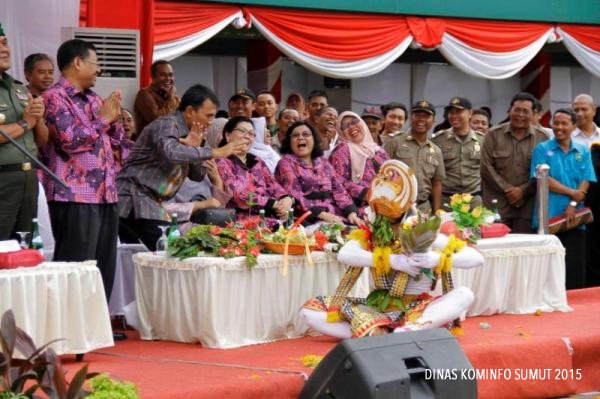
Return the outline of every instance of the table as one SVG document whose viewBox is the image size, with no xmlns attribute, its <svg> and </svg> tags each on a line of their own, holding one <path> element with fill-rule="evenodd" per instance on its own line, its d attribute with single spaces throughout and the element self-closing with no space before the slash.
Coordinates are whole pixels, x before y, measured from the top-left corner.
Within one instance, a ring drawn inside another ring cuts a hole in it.
<svg viewBox="0 0 600 399">
<path fill-rule="evenodd" d="M 466 316 L 487 315 L 501 313 L 528 314 L 539 310 L 547 312 L 554 311 L 572 311 L 567 302 L 565 283 L 565 251 L 559 239 L 553 235 L 511 234 L 500 238 L 481 239 L 476 246 L 484 254 L 485 260 L 483 267 L 466 270 L 454 268 L 452 271 L 454 286 L 467 286 L 474 292 L 475 300 Z"/>
<path fill-rule="evenodd" d="M 134 277 L 134 266 L 132 257 L 135 253 L 149 251 L 144 244 L 119 244 L 117 248 L 117 257 L 114 281 L 112 290 L 108 306 L 110 316 L 120 316 L 125 315 L 125 307 L 135 300 Z"/>
<path fill-rule="evenodd" d="M 32 337 L 36 345 L 40 346 L 54 339 L 65 339 L 54 343 L 50 346 L 59 354 L 82 354 L 103 347 L 114 346 L 113 338 L 101 275 L 94 260 L 84 262 L 45 262 L 38 266 L 28 268 L 0 269 L 0 313 L 12 308 L 15 315 L 17 325 Z"/>
<path fill-rule="evenodd" d="M 336 254 L 312 252 L 313 266 L 308 265 L 304 256 L 289 256 L 289 271 L 287 276 L 282 275 L 282 255 L 262 255 L 258 256 L 258 264 L 251 269 L 247 268 L 245 258 L 240 257 L 229 259 L 210 257 L 191 258 L 181 261 L 148 253 L 138 253 L 133 256 L 135 267 L 135 288 L 141 338 L 146 340 L 157 339 L 185 342 L 200 342 L 204 347 L 229 348 L 306 335 L 308 327 L 300 317 L 299 310 L 305 301 L 318 295 L 333 294 L 345 270 L 336 260 Z M 363 297 L 369 293 L 368 272 L 363 274 L 350 294 Z"/>
</svg>

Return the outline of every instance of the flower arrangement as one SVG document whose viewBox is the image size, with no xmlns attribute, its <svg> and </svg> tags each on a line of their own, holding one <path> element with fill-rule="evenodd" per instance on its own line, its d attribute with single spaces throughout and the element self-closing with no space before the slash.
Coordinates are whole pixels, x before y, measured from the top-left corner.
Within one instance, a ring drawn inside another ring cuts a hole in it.
<svg viewBox="0 0 600 399">
<path fill-rule="evenodd" d="M 470 242 L 475 243 L 481 238 L 481 232 L 480 227 L 483 225 L 489 225 L 490 221 L 493 221 L 494 213 L 481 205 L 473 208 L 471 202 L 473 198 L 471 194 L 454 194 L 450 200 L 450 206 L 452 210 L 452 216 L 457 229 L 458 229 L 462 238 Z"/>
<path fill-rule="evenodd" d="M 259 216 L 247 218 L 234 224 L 223 227 L 208 225 L 199 225 L 192 228 L 186 232 L 186 234 L 173 240 L 172 244 L 168 245 L 168 255 L 182 259 L 198 256 L 200 254 L 230 258 L 238 256 L 245 256 L 249 267 L 251 267 L 257 264 L 257 258 L 260 253 L 260 245 L 262 234 L 259 225 L 261 221 Z"/>
</svg>

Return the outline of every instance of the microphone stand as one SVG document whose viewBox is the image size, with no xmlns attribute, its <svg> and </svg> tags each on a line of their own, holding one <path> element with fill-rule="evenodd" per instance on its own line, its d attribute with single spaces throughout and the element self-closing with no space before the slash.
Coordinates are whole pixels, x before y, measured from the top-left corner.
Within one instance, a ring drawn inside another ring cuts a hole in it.
<svg viewBox="0 0 600 399">
<path fill-rule="evenodd" d="M 68 188 L 67 184 L 50 170 L 42 163 L 37 159 L 37 157 L 32 154 L 24 147 L 19 143 L 14 140 L 9 134 L 0 129 L 0 135 L 3 136 L 6 140 L 12 144 L 18 149 L 38 167 L 43 170 L 46 174 L 54 179 L 54 180 L 65 188 Z"/>
</svg>

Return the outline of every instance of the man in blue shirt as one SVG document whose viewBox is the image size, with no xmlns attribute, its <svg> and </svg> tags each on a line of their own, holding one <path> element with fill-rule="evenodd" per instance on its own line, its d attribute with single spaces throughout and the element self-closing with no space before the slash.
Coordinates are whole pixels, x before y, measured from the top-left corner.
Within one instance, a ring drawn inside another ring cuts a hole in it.
<svg viewBox="0 0 600 399">
<path fill-rule="evenodd" d="M 536 166 L 542 164 L 550 165 L 549 178 L 549 207 L 548 212 L 549 218 L 562 215 L 566 217 L 568 223 L 574 221 L 575 211 L 582 207 L 590 182 L 596 182 L 596 176 L 592 164 L 590 152 L 586 146 L 571 140 L 571 133 L 575 130 L 576 114 L 570 109 L 557 109 L 553 115 L 552 129 L 555 135 L 553 139 L 538 144 L 534 149 L 531 164 L 531 176 L 535 178 Z M 582 288 L 585 286 L 585 269 L 586 265 L 585 252 L 585 224 L 576 228 L 556 234 L 565 248 L 566 276 L 566 289 Z M 538 227 L 537 212 L 533 216 L 533 228 Z"/>
</svg>

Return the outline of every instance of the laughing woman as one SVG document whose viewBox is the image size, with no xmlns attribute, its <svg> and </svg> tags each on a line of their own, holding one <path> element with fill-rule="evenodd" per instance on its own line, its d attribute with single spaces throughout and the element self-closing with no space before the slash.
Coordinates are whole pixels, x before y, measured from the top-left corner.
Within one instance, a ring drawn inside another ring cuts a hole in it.
<svg viewBox="0 0 600 399">
<path fill-rule="evenodd" d="M 346 190 L 360 209 L 361 216 L 366 204 L 366 195 L 372 180 L 378 172 L 380 165 L 389 158 L 386 152 L 374 142 L 366 124 L 358 115 L 347 110 L 340 115 L 337 128 L 340 133 L 340 142 L 332 152 L 329 161 L 336 171 L 343 179 L 343 184 Z"/>
<path fill-rule="evenodd" d="M 362 222 L 357 215 L 356 207 L 341 183 L 342 179 L 338 176 L 329 162 L 322 156 L 323 152 L 319 144 L 319 140 L 313 127 L 305 122 L 299 121 L 290 126 L 282 143 L 281 150 L 282 157 L 276 168 L 275 177 L 281 184 L 297 201 L 295 209 L 297 216 L 309 210 L 313 212 L 306 222 L 313 223 L 320 221 L 358 224 Z"/>
<path fill-rule="evenodd" d="M 222 179 L 232 195 L 226 208 L 235 208 L 238 219 L 247 217 L 251 213 L 257 216 L 260 209 L 264 209 L 268 223 L 271 227 L 276 223 L 275 219 L 284 220 L 287 216 L 287 212 L 293 205 L 293 199 L 273 177 L 264 161 L 248 152 L 252 145 L 256 136 L 252 122 L 249 118 L 239 116 L 230 119 L 223 128 L 223 137 L 219 147 L 226 145 L 230 141 L 240 138 L 246 139 L 247 145 L 242 151 L 227 158 L 220 158 L 216 160 L 219 172 Z"/>
</svg>

